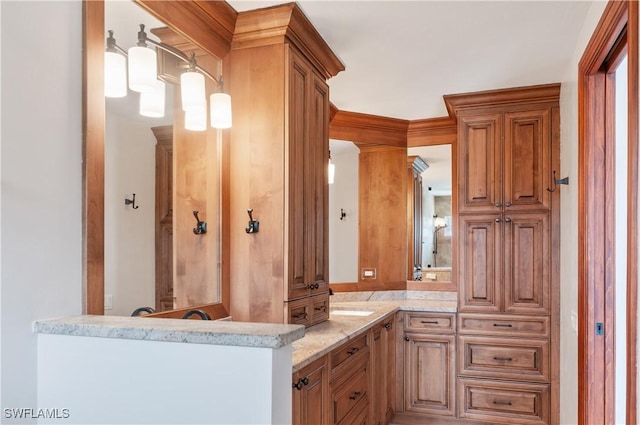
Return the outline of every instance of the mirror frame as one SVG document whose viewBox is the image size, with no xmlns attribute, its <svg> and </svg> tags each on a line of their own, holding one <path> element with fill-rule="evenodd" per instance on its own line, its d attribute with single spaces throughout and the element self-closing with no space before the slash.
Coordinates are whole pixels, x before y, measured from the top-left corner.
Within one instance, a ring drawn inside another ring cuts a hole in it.
<svg viewBox="0 0 640 425">
<path fill-rule="evenodd" d="M 103 0 L 83 0 L 83 191 L 83 251 L 84 263 L 83 282 L 84 314 L 103 315 L 104 311 L 104 161 L 105 105 L 104 94 L 104 81 L 105 17 Z M 177 33 L 183 36 L 206 52 L 223 61 L 223 74 L 228 66 L 224 60 L 230 50 L 237 12 L 225 2 L 209 2 L 201 0 L 185 2 L 146 0 L 132 0 Z M 228 204 L 229 190 L 227 177 L 229 165 L 228 132 L 222 132 L 222 215 L 228 217 Z M 221 304 L 224 310 L 229 311 L 230 297 L 228 249 L 222 251 Z M 221 246 L 229 246 L 229 233 L 223 227 Z M 218 304 L 213 304 L 213 309 L 220 310 Z"/>
</svg>

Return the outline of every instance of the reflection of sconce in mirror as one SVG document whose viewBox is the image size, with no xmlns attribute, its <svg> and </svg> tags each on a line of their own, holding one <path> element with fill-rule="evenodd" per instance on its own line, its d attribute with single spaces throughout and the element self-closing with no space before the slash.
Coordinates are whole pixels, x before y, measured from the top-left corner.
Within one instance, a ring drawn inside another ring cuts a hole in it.
<svg viewBox="0 0 640 425">
<path fill-rule="evenodd" d="M 335 175 L 335 164 L 332 162 L 331 157 L 331 153 L 329 150 L 329 155 L 328 174 L 328 184 L 332 184 L 334 183 Z"/>
<path fill-rule="evenodd" d="M 206 226 L 206 222 L 200 220 L 198 216 L 199 212 L 197 211 L 193 211 L 193 214 L 197 222 L 196 226 L 193 230 L 194 234 L 201 235 L 206 233 L 207 231 Z"/>
<path fill-rule="evenodd" d="M 129 89 L 140 93 L 140 113 L 145 116 L 156 117 L 164 117 L 164 96 L 165 84 L 158 79 L 156 50 L 149 47 L 148 44 L 168 53 L 185 63 L 186 70 L 180 77 L 182 108 L 185 113 L 185 126 L 186 130 L 205 131 L 207 121 L 207 105 L 205 87 L 205 76 L 217 83 L 217 92 L 210 95 L 210 123 L 212 128 L 231 128 L 231 97 L 224 92 L 222 77 L 216 78 L 197 64 L 194 52 L 190 57 L 175 47 L 148 38 L 141 23 L 138 35 L 138 43 L 127 51 L 118 46 L 111 30 L 107 39 L 105 55 L 105 97 L 123 97 L 127 95 L 127 68 L 128 74 Z"/>
<path fill-rule="evenodd" d="M 438 239 L 438 232 L 442 229 L 447 228 L 447 223 L 445 218 L 434 215 L 434 236 L 433 249 L 432 254 L 433 252 L 434 267 L 437 267 Z"/>
<path fill-rule="evenodd" d="M 435 216 L 434 217 L 434 226 L 437 232 L 441 227 L 442 228 L 446 227 L 446 222 L 444 217 L 438 217 L 437 215 Z"/>
</svg>

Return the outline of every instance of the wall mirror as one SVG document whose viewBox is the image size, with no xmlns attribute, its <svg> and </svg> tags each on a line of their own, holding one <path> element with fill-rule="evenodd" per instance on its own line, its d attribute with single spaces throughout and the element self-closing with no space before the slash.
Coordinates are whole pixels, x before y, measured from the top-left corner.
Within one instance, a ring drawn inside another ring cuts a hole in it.
<svg viewBox="0 0 640 425">
<path fill-rule="evenodd" d="M 409 245 L 408 254 L 408 275 L 410 280 L 428 282 L 450 282 L 453 262 L 453 237 L 455 230 L 453 216 L 452 187 L 452 150 L 449 144 L 408 148 L 409 183 L 408 188 Z"/>
<path fill-rule="evenodd" d="M 188 31 L 176 32 L 156 13 L 156 18 L 132 1 L 107 1 L 103 2 L 85 2 L 86 90 L 86 178 L 87 309 L 88 314 L 129 315 L 139 307 L 150 307 L 156 311 L 179 310 L 201 305 L 218 305 L 222 300 L 222 212 L 221 131 L 207 126 L 203 131 L 193 131 L 181 107 L 179 77 L 183 69 L 180 60 L 158 51 L 158 79 L 165 83 L 164 102 L 155 101 L 155 105 L 164 104 L 164 113 L 148 112 L 141 116 L 141 94 L 128 89 L 124 98 L 104 97 L 102 80 L 105 76 L 103 61 L 90 61 L 91 54 L 104 56 L 105 41 L 111 29 L 118 46 L 126 50 L 136 44 L 140 24 L 144 24 L 148 38 L 168 44 L 188 54 L 194 53 L 198 64 L 213 75 L 221 75 L 222 62 L 187 39 Z M 103 204 L 104 222 L 103 241 L 99 237 L 99 223 L 93 228 L 91 211 L 97 211 Z M 102 194 L 99 179 L 91 173 L 90 164 L 97 170 L 104 166 L 104 185 Z M 216 91 L 215 82 L 206 80 L 207 95 Z M 195 233 L 199 221 L 206 222 L 206 232 Z M 93 255 L 103 249 L 103 269 L 99 267 L 100 256 Z M 104 133 L 89 131 L 104 127 Z M 180 21 L 177 16 L 166 19 Z"/>
</svg>

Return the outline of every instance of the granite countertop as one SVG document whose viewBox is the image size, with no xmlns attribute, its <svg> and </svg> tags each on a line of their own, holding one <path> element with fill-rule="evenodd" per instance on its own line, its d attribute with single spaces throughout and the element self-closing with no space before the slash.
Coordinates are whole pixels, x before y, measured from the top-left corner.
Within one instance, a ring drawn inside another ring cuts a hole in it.
<svg viewBox="0 0 640 425">
<path fill-rule="evenodd" d="M 57 319 L 46 320 L 34 322 L 33 329 L 35 333 L 125 339 L 204 344 L 267 348 L 277 348 L 285 346 L 303 337 L 305 333 L 304 325 L 293 325 L 220 321 L 185 320 L 181 319 L 102 316 L 83 315 Z"/>
<path fill-rule="evenodd" d="M 374 324 L 391 316 L 400 311 L 451 312 L 455 313 L 457 309 L 457 301 L 449 300 L 404 300 L 330 302 L 331 309 L 329 320 L 307 328 L 304 337 L 293 343 L 294 350 L 293 355 L 293 372 L 295 372 L 331 351 L 345 342 L 362 334 Z M 365 316 L 335 314 L 336 310 L 367 311 L 374 311 L 370 314 Z"/>
</svg>

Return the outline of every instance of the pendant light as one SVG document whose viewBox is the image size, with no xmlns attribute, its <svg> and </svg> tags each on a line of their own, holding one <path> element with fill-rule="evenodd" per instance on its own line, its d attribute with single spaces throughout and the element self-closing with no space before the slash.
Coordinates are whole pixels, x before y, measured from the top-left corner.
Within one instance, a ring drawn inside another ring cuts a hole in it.
<svg viewBox="0 0 640 425">
<path fill-rule="evenodd" d="M 116 47 L 116 42 L 113 36 L 113 31 L 110 30 L 104 57 L 105 63 L 105 73 L 104 88 L 105 96 L 115 98 L 127 96 L 127 77 L 126 60 L 125 56 L 118 51 Z"/>
<path fill-rule="evenodd" d="M 144 25 L 140 23 L 140 30 L 138 34 L 138 44 L 128 49 L 129 69 L 128 67 L 129 88 L 134 91 L 139 92 L 148 91 L 153 89 L 157 80 L 157 55 L 155 50 L 148 47 L 146 41 L 147 39 L 144 30 Z"/>
<path fill-rule="evenodd" d="M 207 117 L 206 102 L 199 108 L 195 108 L 185 111 L 185 129 L 192 131 L 202 131 L 206 130 L 207 126 Z"/>
<path fill-rule="evenodd" d="M 189 70 L 181 74 L 180 77 L 181 99 L 183 111 L 189 111 L 195 109 L 201 109 L 201 104 L 206 103 L 205 90 L 205 84 L 204 75 L 195 71 L 195 68 Z M 195 59 L 192 55 L 192 61 Z"/>
</svg>

